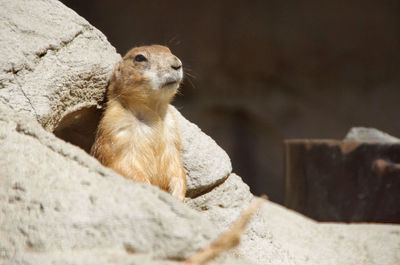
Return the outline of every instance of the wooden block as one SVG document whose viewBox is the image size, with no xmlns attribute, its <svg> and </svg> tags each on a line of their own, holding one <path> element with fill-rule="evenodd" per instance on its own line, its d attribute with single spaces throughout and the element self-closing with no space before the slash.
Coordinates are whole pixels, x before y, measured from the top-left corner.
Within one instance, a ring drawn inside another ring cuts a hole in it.
<svg viewBox="0 0 400 265">
<path fill-rule="evenodd" d="M 333 140 L 285 140 L 285 202 L 286 206 L 319 221 L 366 222 L 387 222 L 400 223 L 400 144 L 378 143 L 368 143 Z"/>
</svg>

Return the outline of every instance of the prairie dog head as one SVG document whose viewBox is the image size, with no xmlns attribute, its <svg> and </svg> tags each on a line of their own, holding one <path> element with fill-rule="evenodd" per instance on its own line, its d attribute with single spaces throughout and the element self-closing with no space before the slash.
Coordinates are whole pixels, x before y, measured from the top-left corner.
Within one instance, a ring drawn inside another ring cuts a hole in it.
<svg viewBox="0 0 400 265">
<path fill-rule="evenodd" d="M 137 104 L 141 103 L 144 104 L 156 101 L 169 103 L 176 93 L 183 78 L 183 71 L 181 62 L 167 47 L 158 45 L 152 45 L 133 48 L 117 64 L 114 70 L 109 89 L 109 97 L 124 100 L 128 103 Z"/>
</svg>

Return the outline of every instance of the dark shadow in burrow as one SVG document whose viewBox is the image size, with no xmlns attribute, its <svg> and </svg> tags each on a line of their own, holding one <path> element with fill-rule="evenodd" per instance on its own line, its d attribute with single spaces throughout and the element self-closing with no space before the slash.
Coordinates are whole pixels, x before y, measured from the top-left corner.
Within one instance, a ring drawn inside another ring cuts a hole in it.
<svg viewBox="0 0 400 265">
<path fill-rule="evenodd" d="M 101 118 L 102 114 L 102 110 L 95 106 L 81 109 L 67 115 L 62 119 L 57 127 L 54 131 L 54 134 L 58 137 L 72 144 L 80 147 L 88 153 L 90 153 L 90 149 L 94 141 L 98 124 Z"/>
</svg>

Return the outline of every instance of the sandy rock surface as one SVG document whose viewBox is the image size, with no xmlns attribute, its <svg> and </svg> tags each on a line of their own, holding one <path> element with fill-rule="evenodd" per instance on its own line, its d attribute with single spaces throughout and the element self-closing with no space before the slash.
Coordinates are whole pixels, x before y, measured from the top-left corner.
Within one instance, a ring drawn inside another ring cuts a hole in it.
<svg viewBox="0 0 400 265">
<path fill-rule="evenodd" d="M 0 103 L 5 104 L 18 111 L 26 113 L 41 123 L 43 127 L 50 131 L 54 130 L 57 124 L 63 117 L 80 109 L 98 106 L 102 100 L 108 80 L 115 63 L 121 58 L 108 42 L 105 36 L 73 11 L 65 7 L 61 2 L 55 1 L 23 0 L 19 1 L 9 0 L 1 0 L 0 16 Z"/>
<path fill-rule="evenodd" d="M 208 244 L 220 233 L 206 217 L 183 204 L 168 194 L 150 185 L 138 184 L 124 178 L 103 166 L 79 148 L 64 142 L 45 130 L 35 121 L 25 115 L 17 113 L 2 105 L 0 109 L 0 210 L 0 244 L 1 254 L 0 259 L 11 264 L 37 264 L 31 260 L 48 258 L 65 262 L 73 257 L 69 254 L 78 253 L 76 264 L 80 263 L 79 257 L 93 259 L 100 248 L 106 250 L 105 256 L 100 255 L 99 260 L 107 260 L 109 256 L 121 257 L 125 255 L 148 254 L 155 259 L 169 261 L 182 260 Z"/>
<path fill-rule="evenodd" d="M 234 252 L 237 256 L 245 256 L 256 264 L 353 264 L 397 264 L 400 260 L 400 226 L 385 224 L 354 224 L 332 223 L 319 223 L 270 201 L 266 201 L 250 223 L 240 245 Z M 222 230 L 235 220 L 251 201 L 253 197 L 248 187 L 239 176 L 232 173 L 225 182 L 208 193 L 193 199 L 188 199 L 186 203 L 191 207 L 205 214 L 218 228 Z"/>
<path fill-rule="evenodd" d="M 225 180 L 232 171 L 232 165 L 229 157 L 223 149 L 217 145 L 213 139 L 201 131 L 199 127 L 185 119 L 174 107 L 172 107 L 178 119 L 178 124 L 182 140 L 182 159 L 187 176 L 188 185 L 187 196 L 192 197 L 197 196 L 208 191 Z"/>
<path fill-rule="evenodd" d="M 191 207 L 205 214 L 213 223 L 218 229 L 223 230 L 225 229 L 238 218 L 243 210 L 246 209 L 254 197 L 250 192 L 249 187 L 244 183 L 240 177 L 233 173 L 228 178 L 224 183 L 207 193 L 194 199 L 188 199 L 186 203 Z M 240 246 L 232 252 L 237 256 L 242 257 L 246 257 L 256 264 L 296 264 L 294 259 L 290 255 L 288 251 L 281 247 L 274 239 L 270 229 L 267 224 L 268 217 L 262 214 L 263 209 L 271 202 L 266 201 L 262 207 L 254 217 L 242 238 Z"/>
</svg>

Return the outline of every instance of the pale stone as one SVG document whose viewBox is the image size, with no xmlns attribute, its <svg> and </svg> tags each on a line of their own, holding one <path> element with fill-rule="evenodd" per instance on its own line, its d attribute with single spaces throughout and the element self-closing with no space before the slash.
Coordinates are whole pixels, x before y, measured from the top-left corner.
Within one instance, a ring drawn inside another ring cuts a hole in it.
<svg viewBox="0 0 400 265">
<path fill-rule="evenodd" d="M 182 260 L 211 243 L 217 236 L 219 232 L 205 216 L 190 208 L 162 190 L 150 185 L 136 183 L 123 177 L 104 167 L 82 150 L 64 142 L 45 130 L 35 121 L 4 106 L 0 107 L 0 264 L 40 264 L 31 261 L 38 260 L 58 261 L 70 264 L 80 264 L 87 259 L 91 260 L 91 264 L 96 264 L 96 260 L 105 263 L 110 255 L 121 257 L 139 254 L 149 255 L 154 260 L 153 264 L 161 264 L 156 261 Z M 230 260 L 228 256 L 218 264 L 225 264 L 224 260 Z M 75 253 L 74 257 L 66 258 Z M 127 260 L 141 259 L 138 257 Z M 123 262 L 116 264 L 128 264 Z"/>
<path fill-rule="evenodd" d="M 358 127 L 353 127 L 344 138 L 345 141 L 369 142 L 372 143 L 400 143 L 400 139 L 381 131 L 374 128 Z"/>
<path fill-rule="evenodd" d="M 115 51 L 115 48 L 110 45 L 105 36 L 73 11 L 57 1 L 23 0 L 19 1 L 9 0 L 2 0 L 0 12 L 0 103 L 5 104 L 15 110 L 27 113 L 40 122 L 44 128 L 50 131 L 54 130 L 61 119 L 71 113 L 81 109 L 99 106 L 103 98 L 107 83 L 115 63 L 121 58 Z"/>
<path fill-rule="evenodd" d="M 174 107 L 171 107 L 174 111 L 178 119 L 178 124 L 182 140 L 182 158 L 185 170 L 188 176 L 188 187 L 187 196 L 192 197 L 198 196 L 224 181 L 232 171 L 232 167 L 230 159 L 224 150 L 217 145 L 213 139 L 201 131 L 199 127 L 185 119 Z"/>
</svg>

